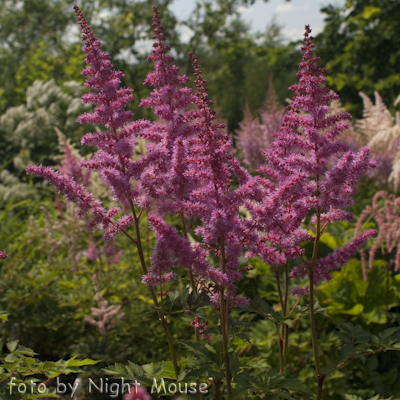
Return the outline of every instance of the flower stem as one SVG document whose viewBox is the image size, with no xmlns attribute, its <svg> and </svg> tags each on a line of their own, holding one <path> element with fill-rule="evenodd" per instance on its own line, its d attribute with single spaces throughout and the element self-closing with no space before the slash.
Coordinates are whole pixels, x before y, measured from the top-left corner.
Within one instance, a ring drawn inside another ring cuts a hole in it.
<svg viewBox="0 0 400 400">
<path fill-rule="evenodd" d="M 223 284 L 220 291 L 220 313 L 221 327 L 223 343 L 223 348 L 225 369 L 225 373 L 227 385 L 228 394 L 230 397 L 231 391 L 231 376 L 229 363 L 228 340 L 228 327 L 226 310 L 225 297 L 225 290 Z M 222 236 L 220 241 L 221 247 L 221 253 L 222 265 L 223 273 L 226 273 L 226 265 L 225 250 L 224 239 Z"/>
<path fill-rule="evenodd" d="M 158 314 L 159 319 L 164 329 L 167 339 L 171 357 L 173 364 L 176 376 L 178 379 L 179 370 L 176 353 L 174 348 L 172 335 L 170 330 L 169 325 L 164 314 L 162 310 Z M 136 237 L 136 243 L 139 256 L 141 263 L 142 269 L 144 274 L 148 274 L 148 271 L 145 260 L 142 246 L 139 225 L 139 221 L 133 202 L 129 200 L 134 220 L 134 225 Z M 155 292 L 153 287 L 149 286 L 149 290 L 155 307 L 159 307 L 159 303 Z"/>
<path fill-rule="evenodd" d="M 321 376 L 321 370 L 318 349 L 318 336 L 316 328 L 315 314 L 314 305 L 314 272 L 318 255 L 318 248 L 320 237 L 320 210 L 321 209 L 317 208 L 316 219 L 316 233 L 312 257 L 311 266 L 309 273 L 309 296 L 310 318 L 312 337 L 312 343 L 314 355 L 316 372 L 318 381 L 318 389 L 317 400 L 321 400 L 324 377 L 325 376 Z M 317 194 L 318 192 L 318 176 L 317 178 Z"/>
<path fill-rule="evenodd" d="M 186 225 L 183 212 L 180 212 L 181 223 L 182 231 L 183 236 L 187 238 L 187 232 Z M 196 292 L 197 294 L 197 289 L 196 285 L 192 271 L 189 270 L 190 285 L 191 285 L 192 290 Z M 195 328 L 195 341 L 198 342 L 199 342 L 200 338 L 199 333 L 199 328 Z"/>
</svg>

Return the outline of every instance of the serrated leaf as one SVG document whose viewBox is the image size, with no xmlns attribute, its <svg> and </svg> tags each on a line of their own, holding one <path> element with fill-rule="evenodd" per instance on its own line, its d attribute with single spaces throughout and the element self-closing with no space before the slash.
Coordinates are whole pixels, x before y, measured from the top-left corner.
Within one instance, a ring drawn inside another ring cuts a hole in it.
<svg viewBox="0 0 400 400">
<path fill-rule="evenodd" d="M 176 291 L 173 291 L 169 293 L 169 297 L 168 297 L 171 303 L 171 304 L 175 303 L 175 301 L 179 298 L 180 294 L 178 290 L 174 290 Z"/>
<path fill-rule="evenodd" d="M 154 373 L 154 376 L 159 376 L 164 372 L 165 368 L 165 366 L 164 361 L 162 361 L 156 365 Z"/>
<path fill-rule="evenodd" d="M 88 365 L 93 365 L 98 363 L 99 361 L 88 359 L 78 360 L 73 358 L 69 360 L 68 359 L 67 367 L 78 367 Z"/>
<path fill-rule="evenodd" d="M 340 351 L 340 354 L 339 359 L 346 359 L 356 354 L 354 346 L 350 344 L 346 344 Z"/>
<path fill-rule="evenodd" d="M 142 368 L 138 365 L 129 361 L 128 362 L 128 366 L 125 368 L 129 368 L 129 370 L 133 373 L 131 374 L 138 377 L 142 377 L 144 376 L 144 372 Z"/>
<path fill-rule="evenodd" d="M 20 358 L 17 354 L 13 353 L 10 353 L 5 357 L 4 361 L 7 363 L 14 363 L 19 361 L 20 359 Z"/>
<path fill-rule="evenodd" d="M 110 366 L 106 368 L 103 369 L 103 371 L 107 373 L 107 374 L 114 375 L 124 378 L 128 378 L 129 374 L 126 367 L 123 364 L 117 363 L 113 366 Z"/>
<path fill-rule="evenodd" d="M 162 374 L 161 375 L 162 377 L 170 379 L 176 379 L 176 376 L 174 366 L 172 361 L 164 361 L 164 370 Z M 184 359 L 182 360 L 181 361 L 181 371 L 183 371 L 186 367 L 186 360 Z"/>
<path fill-rule="evenodd" d="M 11 341 L 6 344 L 7 348 L 10 352 L 13 352 L 17 347 L 19 341 L 17 340 L 13 341 Z"/>
<path fill-rule="evenodd" d="M 184 341 L 183 344 L 186 347 L 196 355 L 202 359 L 213 362 L 213 358 L 212 354 L 208 349 L 206 346 L 199 342 L 189 341 Z"/>
<path fill-rule="evenodd" d="M 337 337 L 341 340 L 346 343 L 352 343 L 352 337 L 347 334 L 343 332 L 339 332 L 341 331 L 337 332 L 336 333 Z"/>
<path fill-rule="evenodd" d="M 391 327 L 393 328 L 388 328 L 384 330 L 385 331 L 379 333 L 378 335 L 381 341 L 384 342 L 391 338 L 391 336 L 395 333 L 400 330 L 400 327 Z"/>
<path fill-rule="evenodd" d="M 142 369 L 144 370 L 146 377 L 151 377 L 152 379 L 155 375 L 155 368 L 154 363 L 148 363 L 150 364 L 146 364 L 142 365 Z"/>
<path fill-rule="evenodd" d="M 313 394 L 313 393 L 308 386 L 307 386 L 299 380 L 294 378 L 290 378 L 286 379 L 282 382 L 280 384 L 282 388 L 308 394 Z"/>
<path fill-rule="evenodd" d="M 29 370 L 31 370 L 33 365 L 34 365 L 35 361 L 36 360 L 32 358 L 24 357 L 24 359 L 23 359 Z"/>
<path fill-rule="evenodd" d="M 187 373 L 186 369 L 185 371 L 184 369 L 178 376 L 177 381 L 180 382 L 186 377 Z"/>
<path fill-rule="evenodd" d="M 291 328 L 295 325 L 295 321 L 291 319 L 286 319 L 282 322 L 285 324 L 290 328 Z"/>
<path fill-rule="evenodd" d="M 240 370 L 239 354 L 236 352 L 232 354 L 231 353 L 229 360 L 229 364 L 232 374 L 237 374 Z"/>
</svg>

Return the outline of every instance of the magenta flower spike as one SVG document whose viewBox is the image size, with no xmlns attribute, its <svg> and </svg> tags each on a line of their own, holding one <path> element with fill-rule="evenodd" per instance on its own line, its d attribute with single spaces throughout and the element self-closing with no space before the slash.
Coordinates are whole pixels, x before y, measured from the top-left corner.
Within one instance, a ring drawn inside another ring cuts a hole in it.
<svg viewBox="0 0 400 400">
<path fill-rule="evenodd" d="M 154 62 L 154 70 L 147 75 L 144 84 L 154 88 L 149 97 L 141 100 L 140 106 L 154 109 L 154 113 L 161 120 L 139 131 L 139 136 L 147 140 L 149 144 L 147 146 L 148 155 L 143 160 L 146 164 L 141 172 L 140 181 L 141 188 L 153 199 L 159 200 L 159 207 L 166 209 L 172 209 L 174 200 L 182 200 L 188 198 L 190 190 L 194 188 L 196 179 L 186 176 L 185 172 L 187 167 L 185 160 L 188 150 L 188 138 L 196 134 L 196 130 L 192 123 L 196 113 L 187 110 L 188 106 L 194 105 L 192 90 L 184 86 L 191 79 L 185 75 L 179 75 L 179 67 L 171 64 L 174 59 L 171 55 L 167 54 L 171 47 L 165 43 L 167 38 L 162 31 L 165 29 L 161 22 L 157 6 L 153 6 L 154 13 L 152 26 L 154 30 L 153 39 L 157 39 L 153 46 L 152 54 L 148 57 L 148 61 Z"/>
<path fill-rule="evenodd" d="M 85 42 L 86 62 L 88 64 L 82 72 L 87 78 L 85 85 L 94 91 L 82 97 L 82 102 L 91 103 L 96 106 L 93 112 L 85 114 L 79 118 L 80 123 L 94 123 L 106 127 L 105 131 L 85 134 L 81 141 L 83 145 L 93 145 L 99 148 L 91 160 L 79 162 L 81 167 L 99 172 L 103 180 L 108 183 L 113 193 L 115 201 L 123 206 L 131 204 L 142 206 L 147 206 L 148 202 L 145 196 L 137 189 L 132 186 L 130 182 L 137 168 L 132 158 L 134 147 L 136 130 L 147 124 L 144 120 L 139 123 L 129 123 L 133 116 L 132 112 L 124 109 L 133 98 L 132 89 L 120 88 L 120 78 L 124 75 L 119 71 L 113 70 L 109 55 L 100 50 L 101 43 L 95 36 L 79 8 L 75 5 L 75 10 Z M 83 185 L 77 183 L 73 178 L 54 171 L 47 167 L 29 165 L 26 169 L 28 174 L 34 174 L 47 180 L 66 196 L 68 200 L 77 202 L 79 208 L 78 216 L 82 217 L 85 213 L 89 212 L 95 217 L 89 222 L 88 227 L 93 229 L 98 224 L 102 230 L 104 239 L 112 239 L 120 230 L 126 234 L 125 229 L 133 222 L 133 217 L 125 214 L 117 220 L 114 220 L 120 210 L 119 206 L 108 210 L 103 208 L 100 201 L 94 199 L 93 195 L 87 191 Z"/>
<path fill-rule="evenodd" d="M 353 199 L 360 176 L 377 165 L 374 161 L 369 161 L 369 148 L 364 147 L 356 154 L 349 151 L 347 144 L 338 140 L 340 135 L 348 126 L 347 120 L 352 117 L 347 113 L 339 113 L 332 116 L 328 116 L 329 104 L 332 100 L 338 100 L 339 96 L 325 86 L 326 80 L 324 76 L 328 70 L 316 66 L 319 58 L 313 55 L 313 38 L 309 36 L 311 29 L 306 25 L 304 37 L 303 56 L 297 76 L 301 80 L 289 88 L 295 95 L 281 124 L 279 131 L 274 133 L 271 148 L 264 151 L 268 163 L 260 167 L 258 171 L 265 174 L 271 182 L 265 186 L 264 198 L 261 203 L 248 202 L 247 206 L 251 213 L 253 219 L 246 222 L 247 226 L 264 233 L 260 235 L 253 234 L 250 255 L 258 255 L 266 262 L 277 267 L 284 264 L 288 258 L 295 258 L 302 254 L 300 243 L 309 240 L 315 241 L 302 227 L 302 221 L 313 211 L 312 223 L 318 223 L 318 239 L 326 225 L 319 225 L 342 220 L 350 220 L 354 217 L 346 208 L 353 204 Z M 327 257 L 319 259 L 314 266 L 302 264 L 292 270 L 292 277 L 304 276 L 313 268 L 314 284 L 331 277 L 331 271 L 338 269 L 347 262 L 375 231 L 371 230 L 364 233 Z M 334 155 L 338 160 L 332 167 L 328 162 Z M 297 289 L 296 294 L 305 292 Z"/>
</svg>

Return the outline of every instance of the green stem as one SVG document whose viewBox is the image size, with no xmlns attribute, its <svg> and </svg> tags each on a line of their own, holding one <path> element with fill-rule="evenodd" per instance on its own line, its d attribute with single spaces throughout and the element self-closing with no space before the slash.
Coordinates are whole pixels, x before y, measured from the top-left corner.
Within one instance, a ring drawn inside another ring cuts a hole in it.
<svg viewBox="0 0 400 400">
<path fill-rule="evenodd" d="M 315 366 L 317 375 L 318 383 L 318 391 L 317 400 L 321 400 L 322 392 L 323 379 L 321 379 L 321 371 L 319 355 L 318 350 L 318 336 L 316 328 L 315 314 L 314 305 L 314 272 L 316 264 L 318 253 L 318 248 L 320 236 L 320 211 L 318 207 L 317 210 L 316 233 L 310 270 L 309 273 L 309 291 L 310 313 L 310 318 L 312 337 L 312 343 L 315 361 Z M 317 195 L 319 194 L 318 187 L 318 177 L 316 178 L 317 188 Z"/>
<path fill-rule="evenodd" d="M 279 348 L 280 368 L 280 372 L 283 373 L 284 371 L 284 350 L 283 341 L 285 326 L 285 324 L 282 324 L 282 332 L 280 332 L 279 327 L 280 326 L 276 325 L 277 332 L 278 332 L 279 344 Z M 284 305 L 280 283 L 279 269 L 278 267 L 275 271 L 275 277 L 276 279 L 278 292 L 279 300 L 282 310 L 282 314 L 285 315 L 284 309 Z"/>
<path fill-rule="evenodd" d="M 285 324 L 283 327 L 283 336 L 284 340 L 283 347 L 283 372 L 285 371 L 286 361 L 288 350 L 288 342 L 289 330 L 289 326 Z M 286 260 L 285 269 L 285 287 L 284 308 L 284 314 L 287 319 L 286 313 L 287 315 L 288 302 L 289 280 L 288 259 Z"/>
<path fill-rule="evenodd" d="M 215 382 L 215 400 L 220 400 L 221 398 L 221 392 L 220 387 L 221 385 L 221 381 L 217 380 Z"/>
<path fill-rule="evenodd" d="M 225 367 L 225 372 L 227 384 L 228 396 L 230 396 L 231 392 L 231 376 L 229 363 L 228 340 L 228 330 L 226 310 L 225 297 L 225 290 L 223 285 L 220 291 L 220 315 L 223 344 L 224 361 Z M 225 255 L 224 240 L 222 236 L 220 241 L 221 247 L 221 257 L 223 273 L 226 273 L 226 260 Z"/>
<path fill-rule="evenodd" d="M 386 291 L 385 296 L 386 312 L 388 312 L 389 298 L 389 272 L 390 264 L 388 261 L 386 268 Z"/>
<path fill-rule="evenodd" d="M 176 376 L 177 379 L 179 375 L 179 369 L 175 349 L 173 344 L 173 340 L 169 325 L 164 314 L 162 310 L 157 313 L 163 327 L 166 335 L 171 356 Z M 141 263 L 142 269 L 144 274 L 148 274 L 148 271 L 145 260 L 142 246 L 139 225 L 139 221 L 133 202 L 129 200 L 134 220 L 134 225 L 136 237 L 136 243 L 139 256 Z M 148 287 L 155 307 L 159 307 L 159 303 L 155 292 L 153 287 L 149 286 Z"/>
<path fill-rule="evenodd" d="M 180 212 L 180 216 L 181 222 L 182 232 L 183 236 L 187 238 L 187 232 L 186 225 L 183 212 Z M 190 285 L 191 285 L 192 290 L 196 292 L 197 294 L 197 289 L 196 285 L 192 271 L 189 270 Z M 199 329 L 197 328 L 195 328 L 195 341 L 198 342 L 199 342 L 200 338 L 199 333 Z"/>
<path fill-rule="evenodd" d="M 187 232 L 186 225 L 184 217 L 184 215 L 181 211 L 180 213 L 180 217 L 181 221 L 182 231 L 183 236 L 187 238 Z M 189 273 L 190 283 L 193 290 L 197 292 L 197 290 L 194 278 L 192 271 L 189 271 Z"/>
</svg>

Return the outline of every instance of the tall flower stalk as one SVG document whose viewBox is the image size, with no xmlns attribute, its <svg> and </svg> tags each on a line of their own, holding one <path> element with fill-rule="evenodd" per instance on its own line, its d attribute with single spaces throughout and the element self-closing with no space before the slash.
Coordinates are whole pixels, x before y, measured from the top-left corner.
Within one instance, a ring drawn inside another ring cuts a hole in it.
<svg viewBox="0 0 400 400">
<path fill-rule="evenodd" d="M 143 171 L 143 163 L 141 159 L 134 161 L 132 159 L 137 132 L 151 124 L 146 121 L 131 122 L 134 113 L 124 108 L 133 100 L 132 89 L 119 87 L 124 73 L 113 69 L 109 54 L 100 50 L 102 43 L 96 38 L 82 12 L 75 5 L 74 9 L 79 22 L 85 44 L 86 62 L 87 66 L 81 73 L 87 77 L 85 86 L 93 91 L 82 96 L 82 102 L 94 104 L 95 108 L 93 112 L 82 115 L 79 119 L 80 123 L 93 123 L 106 127 L 105 131 L 85 134 L 80 142 L 84 145 L 94 145 L 99 149 L 90 160 L 81 162 L 80 167 L 99 172 L 103 180 L 107 182 L 113 194 L 113 200 L 124 208 L 131 210 L 131 215 L 126 214 L 116 219 L 122 208 L 116 207 L 106 210 L 83 185 L 76 183 L 73 178 L 54 171 L 48 167 L 29 165 L 26 172 L 45 178 L 66 196 L 68 200 L 76 202 L 79 208 L 78 213 L 80 217 L 87 213 L 92 214 L 94 218 L 88 223 L 88 228 L 92 229 L 98 225 L 103 232 L 103 238 L 108 241 L 121 232 L 127 236 L 136 246 L 144 275 L 148 273 L 148 269 L 144 255 L 139 224 L 143 210 L 150 205 L 150 200 L 147 194 L 139 185 L 132 183 L 133 179 L 138 179 Z M 149 287 L 150 294 L 154 304 L 159 310 L 158 315 L 166 335 L 176 376 L 180 373 L 178 363 L 168 322 L 163 312 L 160 308 L 156 293 L 153 287 Z M 128 228 L 134 224 L 135 239 L 128 232 Z"/>
<path fill-rule="evenodd" d="M 366 146 L 356 154 L 349 151 L 348 145 L 338 140 L 340 135 L 348 126 L 347 121 L 351 116 L 345 112 L 329 116 L 329 103 L 340 98 L 325 86 L 325 70 L 316 65 L 320 58 L 313 56 L 313 38 L 309 36 L 311 29 L 306 25 L 303 50 L 304 54 L 297 75 L 300 81 L 289 88 L 295 94 L 278 132 L 274 133 L 271 147 L 264 152 L 268 163 L 258 169 L 269 178 L 264 184 L 264 199 L 261 203 L 247 202 L 252 218 L 244 223 L 254 232 L 249 238 L 250 255 L 257 255 L 275 269 L 280 293 L 279 269 L 283 267 L 287 270 L 288 259 L 296 259 L 301 262 L 290 271 L 290 275 L 286 272 L 286 289 L 288 278 L 308 276 L 309 286 L 293 289 L 292 294 L 309 296 L 310 319 L 315 366 L 318 382 L 318 400 L 322 398 L 322 387 L 326 375 L 322 373 L 318 344 L 314 305 L 315 300 L 314 293 L 315 286 L 324 279 L 331 279 L 331 272 L 338 269 L 347 262 L 375 231 L 371 230 L 367 231 L 326 257 L 319 258 L 318 251 L 320 240 L 326 227 L 330 223 L 341 220 L 350 220 L 354 217 L 345 209 L 353 203 L 353 197 L 361 174 L 377 166 L 375 162 L 369 160 L 369 150 Z M 306 260 L 300 244 L 306 241 L 313 241 L 312 259 Z M 311 212 L 315 235 L 311 236 L 302 227 L 303 221 Z M 287 345 L 287 337 L 284 331 L 283 340 L 286 345 L 280 347 L 281 361 L 281 371 L 283 372 Z M 287 295 L 279 294 L 284 314 L 287 313 Z M 329 159 L 335 157 L 339 160 L 332 166 Z"/>
</svg>

